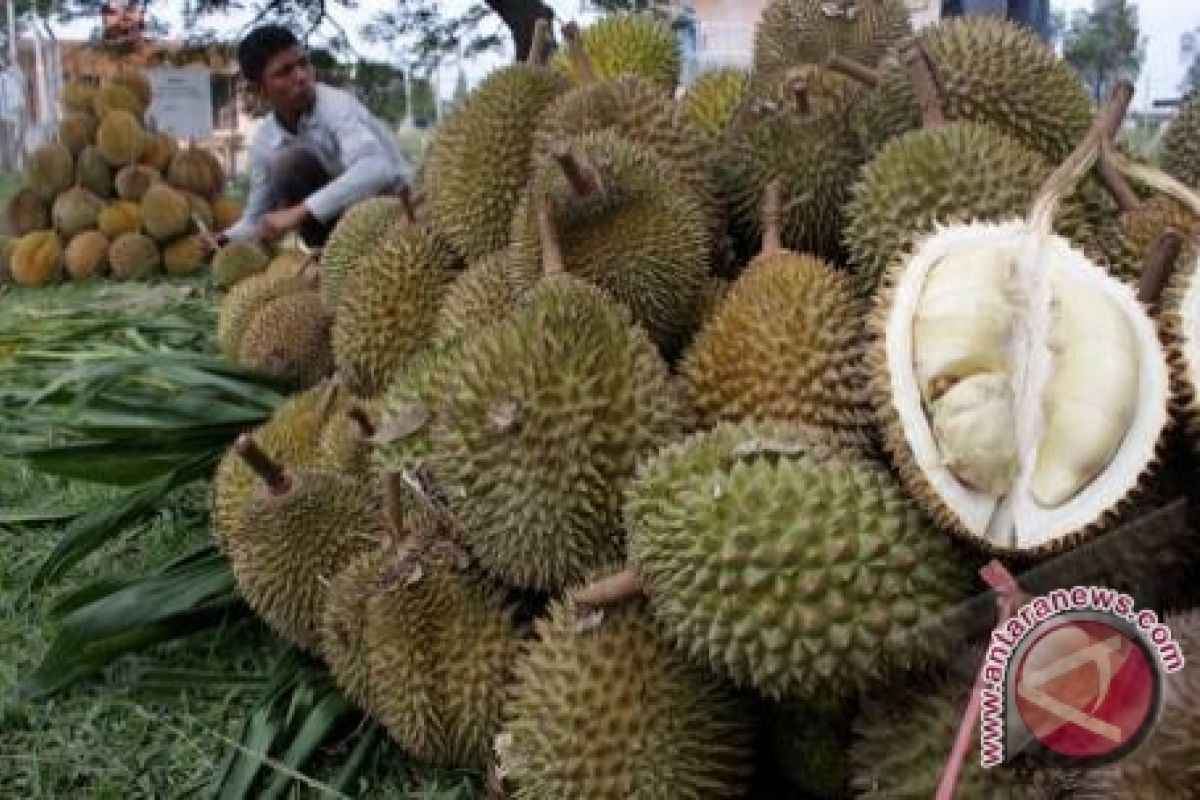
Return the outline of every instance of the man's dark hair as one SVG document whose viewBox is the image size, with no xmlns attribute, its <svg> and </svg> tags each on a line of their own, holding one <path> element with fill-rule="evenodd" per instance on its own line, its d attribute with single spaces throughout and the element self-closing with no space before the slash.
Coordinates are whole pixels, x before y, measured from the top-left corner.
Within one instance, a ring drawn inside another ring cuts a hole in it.
<svg viewBox="0 0 1200 800">
<path fill-rule="evenodd" d="M 268 63 L 274 55 L 300 43 L 292 31 L 282 25 L 268 24 L 257 28 L 250 32 L 241 42 L 238 49 L 238 60 L 241 73 L 246 80 L 252 82 L 260 81 Z"/>
</svg>

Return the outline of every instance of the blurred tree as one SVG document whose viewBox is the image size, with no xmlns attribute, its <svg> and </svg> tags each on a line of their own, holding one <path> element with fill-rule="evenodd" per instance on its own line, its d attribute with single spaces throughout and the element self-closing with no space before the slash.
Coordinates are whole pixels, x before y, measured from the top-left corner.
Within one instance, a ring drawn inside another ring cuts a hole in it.
<svg viewBox="0 0 1200 800">
<path fill-rule="evenodd" d="M 1115 82 L 1123 78 L 1136 81 L 1145 57 L 1145 40 L 1140 34 L 1136 7 L 1128 5 L 1122 0 L 1102 3 L 1092 10 L 1077 10 L 1072 17 L 1064 38 L 1063 56 L 1078 72 L 1091 91 L 1095 102 L 1102 102 Z"/>
</svg>

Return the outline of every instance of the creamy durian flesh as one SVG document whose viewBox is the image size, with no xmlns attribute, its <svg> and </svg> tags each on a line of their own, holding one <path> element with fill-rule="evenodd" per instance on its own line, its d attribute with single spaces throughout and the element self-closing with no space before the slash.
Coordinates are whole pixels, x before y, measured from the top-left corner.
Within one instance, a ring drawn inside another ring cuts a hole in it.
<svg viewBox="0 0 1200 800">
<path fill-rule="evenodd" d="M 975 224 L 943 228 L 921 242 L 879 298 L 876 336 L 886 370 L 876 378 L 890 449 L 913 494 L 944 524 L 995 551 L 1055 550 L 1095 530 L 1147 479 L 1169 418 L 1169 370 L 1155 325 L 1131 288 L 1108 276 L 1063 237 L 1035 234 L 1024 221 L 1005 224 Z"/>
</svg>

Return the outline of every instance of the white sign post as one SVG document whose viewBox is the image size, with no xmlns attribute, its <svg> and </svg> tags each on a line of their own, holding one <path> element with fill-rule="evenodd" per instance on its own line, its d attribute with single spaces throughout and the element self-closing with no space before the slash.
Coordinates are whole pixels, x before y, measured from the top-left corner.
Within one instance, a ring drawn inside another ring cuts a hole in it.
<svg viewBox="0 0 1200 800">
<path fill-rule="evenodd" d="M 147 113 L 148 120 L 159 132 L 166 132 L 185 139 L 191 138 L 202 139 L 210 137 L 213 132 L 213 105 L 210 69 L 200 67 L 185 67 L 181 68 L 154 68 L 145 71 L 153 89 L 153 98 Z"/>
</svg>

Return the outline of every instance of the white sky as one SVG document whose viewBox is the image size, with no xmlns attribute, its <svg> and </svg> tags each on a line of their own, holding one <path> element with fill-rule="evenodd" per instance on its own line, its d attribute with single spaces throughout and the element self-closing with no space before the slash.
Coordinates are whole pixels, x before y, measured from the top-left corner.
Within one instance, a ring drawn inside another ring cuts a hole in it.
<svg viewBox="0 0 1200 800">
<path fill-rule="evenodd" d="M 1187 31 L 1195 31 L 1200 43 L 1200 0 L 1127 0 L 1138 7 L 1142 33 L 1147 39 L 1146 58 L 1137 86 L 1134 108 L 1147 108 L 1154 99 L 1177 96 L 1179 84 L 1189 62 L 1181 53 L 1180 36 Z M 403 47 L 397 47 L 390 52 L 386 47 L 366 45 L 357 34 L 358 29 L 378 12 L 393 7 L 393 0 L 361 0 L 358 10 L 334 9 L 334 15 L 351 36 L 355 47 L 365 56 L 399 62 L 403 57 Z M 473 85 L 486 73 L 509 58 L 506 52 L 477 57 L 462 66 L 468 81 Z M 249 14 L 209 18 L 206 24 L 220 34 L 233 36 L 251 19 Z M 179 17 L 183 3 L 179 0 L 164 0 L 156 3 L 159 14 L 168 20 L 171 35 L 179 35 L 183 26 Z M 459 73 L 459 66 L 452 57 L 441 70 L 437 80 L 444 94 L 452 92 Z M 561 20 L 579 18 L 581 5 L 580 0 L 548 0 Z M 94 19 L 55 27 L 56 34 L 72 38 L 86 36 L 97 23 Z M 1092 0 L 1052 0 L 1052 5 L 1067 11 L 1068 15 L 1075 9 L 1092 7 Z M 447 14 L 454 14 L 468 7 L 472 0 L 442 0 Z M 502 31 L 499 20 L 491 20 L 489 24 Z"/>
</svg>

